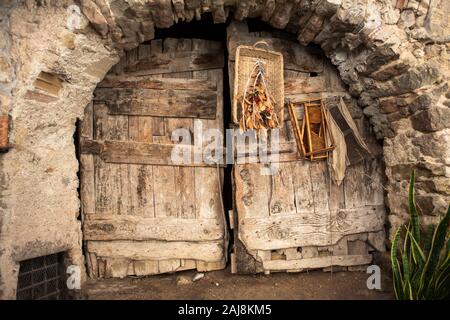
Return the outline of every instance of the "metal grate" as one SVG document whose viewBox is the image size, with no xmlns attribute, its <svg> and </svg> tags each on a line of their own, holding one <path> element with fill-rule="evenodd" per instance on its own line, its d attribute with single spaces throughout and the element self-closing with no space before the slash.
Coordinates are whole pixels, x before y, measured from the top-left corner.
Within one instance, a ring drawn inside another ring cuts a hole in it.
<svg viewBox="0 0 450 320">
<path fill-rule="evenodd" d="M 54 254 L 31 259 L 20 262 L 20 269 L 18 278 L 17 293 L 16 300 L 54 300 L 63 299 L 65 284 L 65 274 L 63 265 L 64 252 Z"/>
</svg>

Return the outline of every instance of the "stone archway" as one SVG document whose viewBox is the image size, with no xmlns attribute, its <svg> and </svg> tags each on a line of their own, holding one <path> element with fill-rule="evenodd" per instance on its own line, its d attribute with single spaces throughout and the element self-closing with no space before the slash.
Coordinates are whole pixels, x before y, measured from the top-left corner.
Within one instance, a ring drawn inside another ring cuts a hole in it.
<svg viewBox="0 0 450 320">
<path fill-rule="evenodd" d="M 449 34 L 450 27 L 446 17 L 450 10 L 448 1 L 409 1 L 406 8 L 395 8 L 395 0 L 362 0 L 222 1 L 168 0 L 150 1 L 69 0 L 62 2 L 12 0 L 1 8 L 0 63 L 0 112 L 11 116 L 10 141 L 14 148 L 1 156 L 0 171 L 1 182 L 0 207 L 1 248 L 0 255 L 0 297 L 14 298 L 18 269 L 18 261 L 58 251 L 68 251 L 72 264 L 83 265 L 79 212 L 77 165 L 73 141 L 76 119 L 81 117 L 96 85 L 117 61 L 124 50 L 134 48 L 141 42 L 153 38 L 155 28 L 166 28 L 180 20 L 200 19 L 202 13 L 211 12 L 216 22 L 224 22 L 231 11 L 237 21 L 249 17 L 258 17 L 274 26 L 296 34 L 301 44 L 317 43 L 337 67 L 341 76 L 368 116 L 379 139 L 383 139 L 388 184 L 386 201 L 390 211 L 389 220 L 392 230 L 406 219 L 405 196 L 410 169 L 418 167 L 417 200 L 426 223 L 432 223 L 447 203 L 450 192 L 448 169 L 450 153 L 449 142 Z M 42 71 L 55 75 L 61 80 L 60 88 L 47 96 L 36 90 L 36 79 Z"/>
</svg>

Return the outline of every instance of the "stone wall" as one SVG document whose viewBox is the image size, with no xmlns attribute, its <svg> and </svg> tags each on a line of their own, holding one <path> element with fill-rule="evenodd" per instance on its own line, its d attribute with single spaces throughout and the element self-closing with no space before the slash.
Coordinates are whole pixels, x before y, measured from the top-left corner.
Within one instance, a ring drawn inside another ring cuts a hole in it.
<svg viewBox="0 0 450 320">
<path fill-rule="evenodd" d="M 387 180 L 386 204 L 390 210 L 389 219 L 391 230 L 407 219 L 406 195 L 409 173 L 414 166 L 418 169 L 417 200 L 425 223 L 434 223 L 449 201 L 450 187 L 450 106 L 449 79 L 450 24 L 447 18 L 450 13 L 450 2 L 446 0 L 410 0 L 406 7 L 395 9 L 396 0 L 244 0 L 240 1 L 228 0 L 81 0 L 77 1 L 41 0 L 3 0 L 0 10 L 0 112 L 11 116 L 10 141 L 14 148 L 0 157 L 0 298 L 14 298 L 18 269 L 18 261 L 67 249 L 72 263 L 82 265 L 78 186 L 78 165 L 75 155 L 73 137 L 76 119 L 81 117 L 96 85 L 124 51 L 136 47 L 139 43 L 154 38 L 154 27 L 165 28 L 177 22 L 201 18 L 202 13 L 211 12 L 216 23 L 224 22 L 231 13 L 237 21 L 249 17 L 258 17 L 274 26 L 296 34 L 301 44 L 317 43 L 338 69 L 342 78 L 370 121 L 378 138 L 383 139 Z M 42 71 L 57 75 L 61 81 L 61 89 L 57 95 L 43 93 L 35 89 L 35 80 Z"/>
<path fill-rule="evenodd" d="M 6 40 L 8 52 L 6 56 L 10 69 L 2 68 L 0 72 L 0 81 L 1 112 L 11 116 L 10 141 L 13 147 L 6 153 L 0 155 L 1 184 L 0 195 L 0 298 L 14 298 L 18 271 L 18 261 L 61 251 L 68 251 L 70 263 L 83 266 L 83 257 L 81 253 L 81 237 L 79 216 L 78 182 L 78 164 L 75 154 L 74 136 L 76 119 L 82 116 L 84 108 L 91 99 L 93 90 L 104 75 L 118 60 L 116 52 L 105 46 L 100 37 L 94 32 L 78 32 L 67 28 L 68 11 L 64 5 L 38 5 L 29 1 L 27 5 L 14 5 L 7 18 L 2 17 L 2 23 L 9 24 Z M 34 87 L 34 81 L 42 70 L 57 75 L 63 82 L 57 97 L 40 93 Z M 88 21 L 81 16 L 80 27 L 87 27 Z"/>
</svg>

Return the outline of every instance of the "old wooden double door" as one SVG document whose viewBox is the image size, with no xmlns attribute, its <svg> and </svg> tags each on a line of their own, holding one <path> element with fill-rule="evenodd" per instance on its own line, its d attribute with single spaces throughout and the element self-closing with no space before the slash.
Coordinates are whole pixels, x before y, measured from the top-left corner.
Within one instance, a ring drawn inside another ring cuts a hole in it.
<svg viewBox="0 0 450 320">
<path fill-rule="evenodd" d="M 128 275 L 148 275 L 190 269 L 205 271 L 225 268 L 228 254 L 228 230 L 220 192 L 224 170 L 205 163 L 178 166 L 170 159 L 171 151 L 178 141 L 172 141 L 171 133 L 178 128 L 189 129 L 192 146 L 196 141 L 194 121 L 201 121 L 203 129 L 216 128 L 224 132 L 223 84 L 224 50 L 220 42 L 195 39 L 170 39 L 154 40 L 131 51 L 111 70 L 95 91 L 93 101 L 86 108 L 80 132 L 81 194 L 84 242 L 89 274 L 93 277 L 124 277 Z M 326 267 L 333 265 L 356 265 L 371 262 L 366 242 L 369 233 L 383 238 L 382 194 L 377 190 L 370 190 L 370 196 L 364 194 L 354 202 L 351 193 L 364 184 L 356 172 L 348 187 L 348 209 L 343 202 L 345 187 L 335 188 L 338 195 L 330 195 L 324 176 L 324 164 L 308 164 L 292 159 L 280 165 L 280 172 L 272 177 L 258 175 L 260 164 L 235 165 L 233 173 L 234 201 L 231 225 L 235 225 L 235 244 L 231 262 L 242 272 L 258 272 L 274 270 L 299 270 L 305 267 Z M 286 76 L 286 94 L 292 98 L 322 91 L 344 92 L 333 73 L 327 72 L 322 60 L 293 42 L 281 39 L 271 39 L 270 46 L 285 52 Z M 252 43 L 265 34 L 248 34 L 244 37 L 231 27 L 228 38 L 230 82 L 233 81 L 234 59 L 233 53 L 239 42 Z M 288 118 L 282 130 L 281 142 L 292 147 L 291 152 L 295 153 L 294 139 Z M 320 259 L 323 246 L 339 255 L 334 261 Z M 358 252 L 349 252 L 347 241 L 360 241 Z M 377 163 L 364 165 L 359 170 L 367 170 L 368 165 L 378 178 Z M 332 208 L 328 205 L 330 196 L 337 199 Z M 312 67 L 319 77 L 309 79 Z M 329 237 L 333 228 L 337 230 L 334 240 Z M 231 112 L 228 105 L 225 112 Z"/>
</svg>

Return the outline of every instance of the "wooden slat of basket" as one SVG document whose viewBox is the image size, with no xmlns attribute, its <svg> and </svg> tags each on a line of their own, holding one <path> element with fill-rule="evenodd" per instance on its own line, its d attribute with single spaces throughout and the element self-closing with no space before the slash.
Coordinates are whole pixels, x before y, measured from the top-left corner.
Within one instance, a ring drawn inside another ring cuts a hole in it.
<svg viewBox="0 0 450 320">
<path fill-rule="evenodd" d="M 263 61 L 265 67 L 266 73 L 265 77 L 268 85 L 268 89 L 275 102 L 275 109 L 279 122 L 279 127 L 282 127 L 283 122 L 284 100 L 284 81 L 283 56 L 281 53 L 251 46 L 242 46 L 237 47 L 236 54 L 235 74 L 234 87 L 233 107 L 232 114 L 233 122 L 238 125 L 241 115 L 241 104 L 242 96 L 244 93 L 246 84 L 255 63 L 256 59 Z"/>
<path fill-rule="evenodd" d="M 296 141 L 297 147 L 297 149 L 299 153 L 302 157 L 304 156 L 306 152 L 305 148 L 303 144 L 303 134 L 298 124 L 297 116 L 295 112 L 293 104 L 289 102 L 288 104 L 288 108 L 293 129 Z"/>
</svg>

